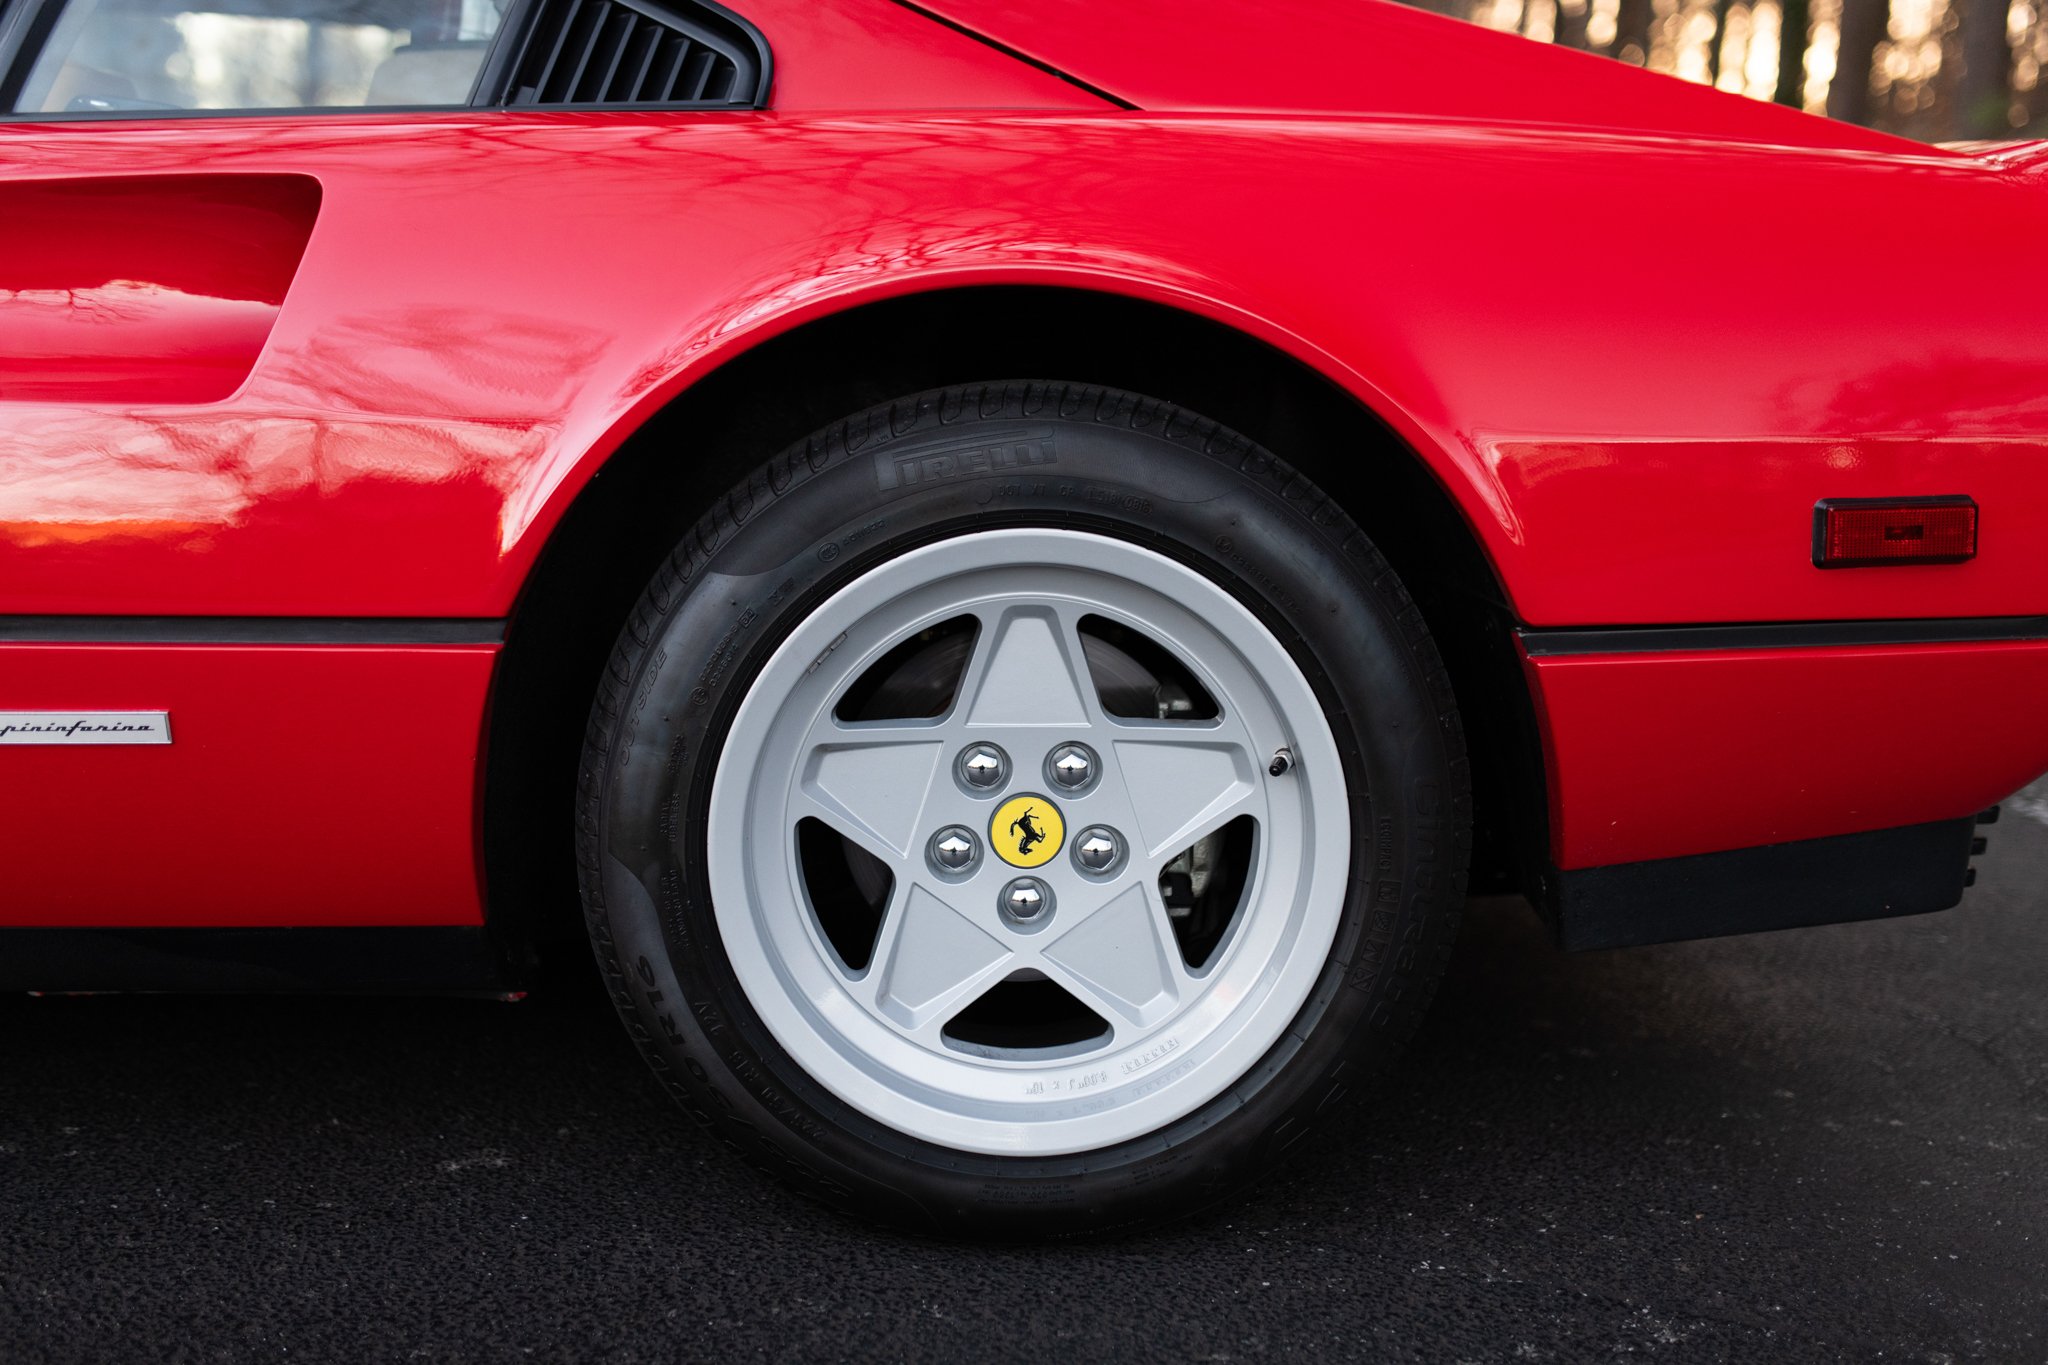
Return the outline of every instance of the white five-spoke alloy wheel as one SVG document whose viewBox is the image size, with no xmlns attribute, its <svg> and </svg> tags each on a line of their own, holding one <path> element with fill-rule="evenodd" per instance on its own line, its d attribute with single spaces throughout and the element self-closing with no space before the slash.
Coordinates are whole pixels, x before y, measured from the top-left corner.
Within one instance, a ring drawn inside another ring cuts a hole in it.
<svg viewBox="0 0 2048 1365">
<path fill-rule="evenodd" d="M 1345 894 L 1350 820 L 1344 778 L 1326 718 L 1306 680 L 1271 632 L 1219 586 L 1162 554 L 1106 536 L 1061 530 L 1009 529 L 965 534 L 919 548 L 870 570 L 812 610 L 772 654 L 742 701 L 719 760 L 709 814 L 709 878 L 721 935 L 743 990 L 780 1046 L 838 1097 L 898 1131 L 943 1146 L 992 1154 L 1043 1155 L 1103 1148 L 1156 1129 L 1208 1102 L 1239 1078 L 1286 1031 L 1328 956 Z M 1106 713 L 1087 665 L 1081 623 L 1104 618 L 1155 642 L 1192 667 L 1221 708 L 1213 720 L 1136 719 Z M 962 616 L 974 621 L 972 650 L 950 709 L 934 719 L 844 721 L 836 711 L 847 691 L 905 639 Z M 870 960 L 849 968 L 810 909 L 795 829 L 807 817 L 821 822 L 887 867 L 891 887 Z M 1160 889 L 1161 874 L 1180 853 L 1241 817 L 1253 822 L 1251 867 L 1228 935 L 1199 969 L 1186 962 Z M 993 1048 L 949 1036 L 947 1023 L 996 983 L 1041 976 L 1058 984 L 1108 1025 L 1098 1037 L 1046 1047 Z M 1111 876 L 1091 875 L 1058 847 L 1043 864 L 1006 861 L 1008 829 L 989 829 L 992 814 L 1017 796 L 1035 797 L 1066 833 L 1104 825 L 1130 848 Z M 978 830 L 991 849 L 965 877 L 934 869 L 925 851 L 937 831 Z M 1007 783 L 978 792 L 955 780 L 959 756 L 980 744 L 1012 756 Z M 1044 779 L 1049 755 L 1078 743 L 1099 764 L 1078 796 Z M 1022 921 L 1004 911 L 1004 887 L 1027 873 L 1051 888 L 1051 914 Z M 1295 760 L 1279 777 L 1267 771 L 1282 749 Z"/>
</svg>

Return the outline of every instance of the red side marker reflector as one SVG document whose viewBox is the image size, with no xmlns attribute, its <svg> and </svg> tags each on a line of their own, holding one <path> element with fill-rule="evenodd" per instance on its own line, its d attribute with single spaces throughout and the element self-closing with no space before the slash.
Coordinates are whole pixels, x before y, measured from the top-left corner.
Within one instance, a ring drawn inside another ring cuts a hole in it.
<svg viewBox="0 0 2048 1365">
<path fill-rule="evenodd" d="M 1886 499 L 1828 499 L 1816 503 L 1814 518 L 1813 563 L 1823 569 L 1896 565 L 1954 564 L 1972 559 L 1977 551 L 1978 507 L 1967 495 Z"/>
</svg>

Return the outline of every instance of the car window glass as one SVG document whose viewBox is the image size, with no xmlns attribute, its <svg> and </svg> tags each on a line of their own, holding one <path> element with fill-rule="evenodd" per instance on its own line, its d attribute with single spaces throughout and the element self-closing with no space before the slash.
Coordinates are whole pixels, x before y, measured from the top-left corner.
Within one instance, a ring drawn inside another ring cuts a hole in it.
<svg viewBox="0 0 2048 1365">
<path fill-rule="evenodd" d="M 14 111 L 40 113 L 218 109 L 225 110 L 465 104 L 509 0 L 67 0 L 23 83 Z"/>
</svg>

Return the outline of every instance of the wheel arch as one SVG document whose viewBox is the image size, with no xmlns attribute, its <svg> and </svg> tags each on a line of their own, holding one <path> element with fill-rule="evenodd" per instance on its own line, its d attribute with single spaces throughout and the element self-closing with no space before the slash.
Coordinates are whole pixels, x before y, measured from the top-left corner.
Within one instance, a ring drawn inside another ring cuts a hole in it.
<svg viewBox="0 0 2048 1365">
<path fill-rule="evenodd" d="M 1004 284 L 948 287 L 861 303 L 806 320 L 737 352 L 666 395 L 615 442 L 554 521 L 515 602 L 493 692 L 481 786 L 482 858 L 491 923 L 544 950 L 575 937 L 575 889 L 568 813 L 588 707 L 621 624 L 668 549 L 753 466 L 833 419 L 906 393 L 976 380 L 1046 378 L 1105 384 L 1180 403 L 1258 439 L 1338 499 L 1399 572 L 1443 650 L 1471 737 L 1479 823 L 1474 887 L 1520 882 L 1547 842 L 1541 763 L 1526 685 L 1510 639 L 1511 600 L 1466 510 L 1412 443 L 1344 385 L 1275 344 L 1190 310 L 1095 288 Z"/>
</svg>

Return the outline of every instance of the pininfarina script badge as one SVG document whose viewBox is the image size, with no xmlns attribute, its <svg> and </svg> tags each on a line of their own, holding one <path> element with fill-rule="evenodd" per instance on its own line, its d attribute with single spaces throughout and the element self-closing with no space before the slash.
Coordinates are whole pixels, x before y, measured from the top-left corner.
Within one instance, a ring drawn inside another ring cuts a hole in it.
<svg viewBox="0 0 2048 1365">
<path fill-rule="evenodd" d="M 168 744 L 172 743 L 167 711 L 89 712 L 0 711 L 0 745 L 67 745 Z"/>
</svg>

